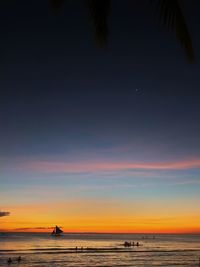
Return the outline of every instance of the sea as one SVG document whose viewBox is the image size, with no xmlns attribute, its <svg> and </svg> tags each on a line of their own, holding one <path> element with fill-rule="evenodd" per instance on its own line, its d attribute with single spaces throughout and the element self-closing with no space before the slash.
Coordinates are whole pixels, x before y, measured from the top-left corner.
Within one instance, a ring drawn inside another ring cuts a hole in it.
<svg viewBox="0 0 200 267">
<path fill-rule="evenodd" d="M 188 235 L 166 234 L 148 234 L 105 234 L 85 233 L 77 234 L 67 233 L 58 237 L 54 237 L 47 233 L 0 233 L 0 266 L 41 267 L 91 267 L 111 267 L 116 266 L 120 267 L 137 266 L 177 266 L 200 267 L 200 235 L 186 234 Z M 140 246 L 124 247 L 124 241 L 138 243 Z M 10 256 L 12 263 L 8 265 L 7 261 Z M 21 256 L 21 261 L 17 262 L 18 256 Z"/>
</svg>

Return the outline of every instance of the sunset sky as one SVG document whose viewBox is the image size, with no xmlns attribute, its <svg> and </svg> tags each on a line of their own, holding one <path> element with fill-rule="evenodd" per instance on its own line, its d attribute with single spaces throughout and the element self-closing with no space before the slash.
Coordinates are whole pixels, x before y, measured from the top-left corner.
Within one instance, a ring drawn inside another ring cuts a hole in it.
<svg viewBox="0 0 200 267">
<path fill-rule="evenodd" d="M 114 1 L 110 18 L 110 32 L 107 48 L 97 48 L 93 36 L 93 31 L 87 10 L 81 1 L 66 1 L 59 16 L 54 16 L 47 0 L 43 1 L 4 1 L 0 3 L 1 40 L 0 45 L 1 71 L 0 86 L 1 90 L 0 105 L 0 231 L 51 231 L 51 227 L 57 224 L 67 232 L 200 232 L 200 64 L 199 49 L 200 45 L 199 30 L 200 18 L 196 12 L 200 4 L 194 1 L 193 5 L 187 4 L 185 10 L 194 45 L 196 62 L 191 65 L 187 63 L 183 49 L 173 35 L 160 26 L 152 8 L 143 1 L 134 5 L 127 1 Z"/>
</svg>

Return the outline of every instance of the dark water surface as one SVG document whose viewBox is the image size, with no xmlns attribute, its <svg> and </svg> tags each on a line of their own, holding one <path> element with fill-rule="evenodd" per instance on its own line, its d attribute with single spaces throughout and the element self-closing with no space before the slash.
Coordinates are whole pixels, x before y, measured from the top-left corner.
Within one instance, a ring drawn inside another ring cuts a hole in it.
<svg viewBox="0 0 200 267">
<path fill-rule="evenodd" d="M 14 262 L 8 266 L 32 267 L 53 266 L 85 267 L 89 266 L 93 267 L 98 266 L 104 267 L 119 266 L 121 267 L 130 266 L 191 266 L 199 267 L 200 247 L 200 235 L 155 235 L 129 234 L 65 234 L 60 237 L 53 237 L 46 233 L 0 233 L 0 266 L 7 266 L 7 260 L 10 256 Z M 138 247 L 124 248 L 123 244 L 125 240 L 130 241 L 138 242 L 142 245 Z M 18 256 L 22 256 L 22 261 L 18 264 L 16 260 Z"/>
</svg>

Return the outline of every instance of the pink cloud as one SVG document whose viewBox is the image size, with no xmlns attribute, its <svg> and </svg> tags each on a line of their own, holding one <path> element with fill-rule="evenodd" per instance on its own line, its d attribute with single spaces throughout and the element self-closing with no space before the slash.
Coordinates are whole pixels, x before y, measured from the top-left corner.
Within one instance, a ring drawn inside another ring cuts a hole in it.
<svg viewBox="0 0 200 267">
<path fill-rule="evenodd" d="M 46 173 L 66 173 L 73 172 L 71 173 L 90 172 L 114 171 L 139 170 L 180 170 L 196 168 L 200 168 L 200 159 L 194 159 L 190 160 L 179 161 L 169 162 L 154 162 L 150 163 L 134 162 L 118 162 L 100 161 L 96 161 L 66 162 L 44 161 L 32 161 L 24 163 L 19 166 L 18 165 L 19 169 L 34 171 Z"/>
</svg>

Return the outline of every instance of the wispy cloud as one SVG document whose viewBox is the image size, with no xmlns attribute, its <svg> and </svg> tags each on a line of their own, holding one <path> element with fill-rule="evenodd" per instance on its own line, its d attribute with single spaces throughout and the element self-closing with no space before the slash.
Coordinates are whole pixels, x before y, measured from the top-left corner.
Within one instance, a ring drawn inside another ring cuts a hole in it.
<svg viewBox="0 0 200 267">
<path fill-rule="evenodd" d="M 199 185 L 200 183 L 200 181 L 199 180 L 189 179 L 185 180 L 184 178 L 184 180 L 180 181 L 182 180 L 171 182 L 173 183 L 167 184 L 170 186 L 181 185 L 185 186 L 183 185 Z"/>
<path fill-rule="evenodd" d="M 29 227 L 17 228 L 13 229 L 18 231 L 22 230 L 20 231 L 34 230 L 47 230 L 55 228 L 53 226 L 51 227 Z"/>
<path fill-rule="evenodd" d="M 195 159 L 185 160 L 180 161 L 166 162 L 152 162 L 148 163 L 144 162 L 122 162 L 94 161 L 68 162 L 43 161 L 34 161 L 26 162 L 17 167 L 21 170 L 25 170 L 34 171 L 45 173 L 79 173 L 86 172 L 119 171 L 142 170 L 183 170 L 187 169 L 200 168 L 200 159 L 199 158 Z"/>
<path fill-rule="evenodd" d="M 8 215 L 10 215 L 10 212 L 4 211 L 0 211 L 0 217 L 10 216 Z"/>
</svg>

